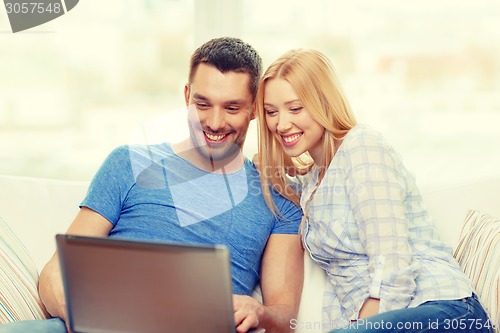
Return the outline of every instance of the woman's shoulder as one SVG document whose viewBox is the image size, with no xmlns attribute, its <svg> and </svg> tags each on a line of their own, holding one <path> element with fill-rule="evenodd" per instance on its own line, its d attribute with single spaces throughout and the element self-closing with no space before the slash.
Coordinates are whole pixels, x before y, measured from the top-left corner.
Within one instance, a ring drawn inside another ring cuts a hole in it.
<svg viewBox="0 0 500 333">
<path fill-rule="evenodd" d="M 343 141 L 345 143 L 372 143 L 384 140 L 382 133 L 374 128 L 368 125 L 364 124 L 358 124 L 350 130 L 345 137 Z"/>
<path fill-rule="evenodd" d="M 340 147 L 339 152 L 343 151 L 362 150 L 382 149 L 393 150 L 392 146 L 385 138 L 381 132 L 368 125 L 363 124 L 359 124 L 352 128 L 347 134 L 344 138 Z"/>
<path fill-rule="evenodd" d="M 337 153 L 337 154 L 340 159 L 342 155 L 349 160 L 354 161 L 359 160 L 359 162 L 369 160 L 376 160 L 382 158 L 382 156 L 391 157 L 392 160 L 399 160 L 399 154 L 395 151 L 393 147 L 385 138 L 381 132 L 367 125 L 361 124 L 362 125 L 357 125 L 351 129 L 345 137 Z"/>
</svg>

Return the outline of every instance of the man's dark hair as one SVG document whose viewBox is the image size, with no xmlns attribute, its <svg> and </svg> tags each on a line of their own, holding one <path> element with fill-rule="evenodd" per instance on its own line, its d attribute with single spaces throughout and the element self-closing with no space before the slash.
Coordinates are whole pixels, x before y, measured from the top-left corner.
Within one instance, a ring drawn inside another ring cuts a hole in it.
<svg viewBox="0 0 500 333">
<path fill-rule="evenodd" d="M 223 73 L 231 71 L 243 73 L 248 73 L 250 76 L 250 89 L 253 99 L 255 98 L 262 68 L 262 60 L 254 48 L 250 45 L 237 38 L 226 37 L 222 37 L 210 40 L 196 49 L 191 58 L 189 74 L 189 83 L 190 85 L 198 67 L 201 63 L 213 66 Z"/>
</svg>

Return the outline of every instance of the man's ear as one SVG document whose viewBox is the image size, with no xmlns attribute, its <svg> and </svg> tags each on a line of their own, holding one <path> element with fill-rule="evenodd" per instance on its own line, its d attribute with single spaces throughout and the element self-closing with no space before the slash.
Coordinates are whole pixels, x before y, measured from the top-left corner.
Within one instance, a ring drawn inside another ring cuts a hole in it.
<svg viewBox="0 0 500 333">
<path fill-rule="evenodd" d="M 256 103 L 254 102 L 253 104 L 250 113 L 251 111 L 250 116 L 250 120 L 254 120 L 256 117 Z"/>
<path fill-rule="evenodd" d="M 190 96 L 189 86 L 187 83 L 184 88 L 184 94 L 186 106 L 190 105 L 189 104 Z"/>
</svg>

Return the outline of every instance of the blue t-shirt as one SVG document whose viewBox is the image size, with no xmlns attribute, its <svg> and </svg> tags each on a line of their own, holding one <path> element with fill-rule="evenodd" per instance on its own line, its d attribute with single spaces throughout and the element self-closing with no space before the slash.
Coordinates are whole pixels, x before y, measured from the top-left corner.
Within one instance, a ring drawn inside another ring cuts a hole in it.
<svg viewBox="0 0 500 333">
<path fill-rule="evenodd" d="M 207 172 L 198 168 L 174 153 L 168 143 L 156 145 L 135 145 L 118 147 L 109 155 L 98 171 L 91 183 L 86 197 L 81 204 L 97 212 L 111 222 L 113 226 L 109 236 L 119 238 L 167 241 L 210 245 L 221 244 L 227 246 L 231 254 L 233 293 L 250 295 L 258 282 L 262 255 L 270 234 L 297 234 L 302 214 L 301 209 L 275 192 L 273 198 L 283 217 L 275 217 L 268 208 L 263 198 L 259 174 L 252 163 L 246 159 L 243 169 L 231 174 L 220 174 Z"/>
</svg>

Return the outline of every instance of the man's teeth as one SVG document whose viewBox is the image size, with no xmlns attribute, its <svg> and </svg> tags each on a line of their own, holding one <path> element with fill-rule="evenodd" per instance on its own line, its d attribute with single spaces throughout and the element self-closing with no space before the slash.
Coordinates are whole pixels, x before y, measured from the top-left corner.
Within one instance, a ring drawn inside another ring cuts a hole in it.
<svg viewBox="0 0 500 333">
<path fill-rule="evenodd" d="M 206 133 L 205 133 L 207 137 L 208 138 L 213 141 L 218 141 L 222 140 L 225 136 L 226 135 L 214 135 Z"/>
<path fill-rule="evenodd" d="M 294 141 L 298 139 L 301 135 L 302 134 L 295 134 L 295 135 L 284 137 L 283 138 L 285 142 L 289 143 Z"/>
</svg>

